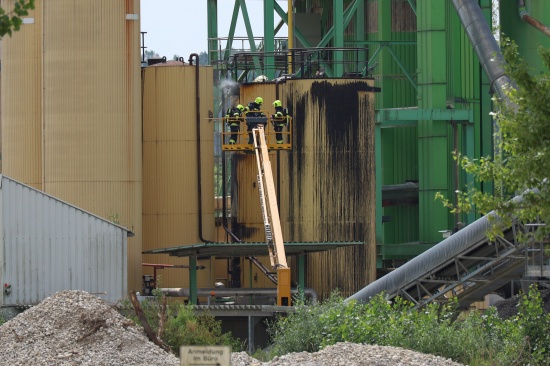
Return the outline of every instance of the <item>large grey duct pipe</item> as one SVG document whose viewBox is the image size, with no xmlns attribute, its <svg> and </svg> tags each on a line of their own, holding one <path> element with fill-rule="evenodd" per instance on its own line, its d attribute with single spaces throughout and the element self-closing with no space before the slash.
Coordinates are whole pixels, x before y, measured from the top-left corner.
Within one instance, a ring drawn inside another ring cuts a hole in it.
<svg viewBox="0 0 550 366">
<path fill-rule="evenodd" d="M 386 290 L 386 295 L 392 297 L 396 295 L 399 289 L 423 276 L 431 270 L 448 261 L 473 245 L 483 240 L 486 240 L 486 233 L 489 226 L 488 215 L 486 215 L 416 257 L 381 278 L 370 284 L 355 294 L 345 300 L 347 302 L 351 300 L 356 300 L 360 302 L 368 302 L 372 297 Z"/>
<path fill-rule="evenodd" d="M 386 290 L 386 295 L 390 297 L 397 295 L 399 289 L 408 284 L 414 283 L 414 281 L 423 276 L 431 270 L 443 264 L 473 246 L 483 241 L 487 240 L 486 233 L 490 226 L 489 217 L 497 215 L 495 211 L 491 212 L 472 223 L 426 251 L 418 256 L 407 262 L 398 268 L 367 286 L 355 294 L 345 300 L 347 302 L 351 300 L 356 300 L 360 302 L 368 302 L 372 297 Z M 522 196 L 517 196 L 511 200 L 516 203 L 522 201 Z M 538 189 L 533 189 L 532 193 L 538 193 Z"/>
<path fill-rule="evenodd" d="M 500 99 L 507 104 L 511 104 L 504 91 L 506 87 L 515 87 L 511 80 L 505 73 L 503 66 L 504 62 L 502 54 L 491 30 L 484 17 L 480 7 L 476 0 L 453 0 L 452 2 L 457 12 L 461 22 L 486 74 L 490 81 L 490 86 Z"/>
</svg>

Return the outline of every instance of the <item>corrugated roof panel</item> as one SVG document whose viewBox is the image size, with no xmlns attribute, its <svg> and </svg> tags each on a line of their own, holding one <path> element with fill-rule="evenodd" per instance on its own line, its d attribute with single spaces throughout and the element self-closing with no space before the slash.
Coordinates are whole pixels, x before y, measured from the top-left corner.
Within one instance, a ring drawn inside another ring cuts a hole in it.
<svg viewBox="0 0 550 366">
<path fill-rule="evenodd" d="M 1 189 L 3 234 L 2 283 L 12 284 L 12 294 L 3 296 L 3 305 L 27 305 L 36 304 L 57 291 L 75 289 L 96 293 L 106 300 L 115 302 L 127 294 L 127 237 L 128 231 L 124 228 L 32 188 L 3 176 Z"/>
</svg>

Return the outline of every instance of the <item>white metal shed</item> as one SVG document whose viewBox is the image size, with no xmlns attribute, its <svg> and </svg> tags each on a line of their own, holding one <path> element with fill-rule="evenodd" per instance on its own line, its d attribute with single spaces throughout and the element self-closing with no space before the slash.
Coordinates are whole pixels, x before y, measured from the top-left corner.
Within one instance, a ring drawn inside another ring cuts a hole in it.
<svg viewBox="0 0 550 366">
<path fill-rule="evenodd" d="M 33 305 L 61 290 L 82 290 L 93 293 L 110 302 L 115 302 L 127 295 L 127 237 L 134 235 L 127 229 L 0 174 L 0 282 L 3 288 L 0 305 L 5 306 L 20 306 Z"/>
</svg>

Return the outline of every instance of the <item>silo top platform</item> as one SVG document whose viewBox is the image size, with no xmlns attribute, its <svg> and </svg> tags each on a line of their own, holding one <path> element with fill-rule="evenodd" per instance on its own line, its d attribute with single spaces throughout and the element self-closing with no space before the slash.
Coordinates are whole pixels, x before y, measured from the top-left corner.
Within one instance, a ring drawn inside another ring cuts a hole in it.
<svg viewBox="0 0 550 366">
<path fill-rule="evenodd" d="M 143 252 L 142 254 L 168 254 L 171 256 L 184 257 L 193 256 L 226 258 L 244 256 L 268 256 L 268 250 L 266 242 L 252 242 L 244 243 L 240 243 L 206 243 L 187 245 L 168 248 L 155 249 Z M 351 242 L 289 242 L 284 244 L 286 255 L 297 255 L 323 251 L 355 245 L 363 245 L 363 242 L 349 241 Z"/>
</svg>

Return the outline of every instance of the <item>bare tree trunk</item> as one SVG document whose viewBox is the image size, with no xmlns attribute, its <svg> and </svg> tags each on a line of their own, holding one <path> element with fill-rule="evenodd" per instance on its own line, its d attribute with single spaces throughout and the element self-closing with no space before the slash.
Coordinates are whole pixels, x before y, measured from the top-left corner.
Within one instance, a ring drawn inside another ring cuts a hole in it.
<svg viewBox="0 0 550 366">
<path fill-rule="evenodd" d="M 156 336 L 147 320 L 145 315 L 143 311 L 140 306 L 139 302 L 134 291 L 130 292 L 130 300 L 136 314 L 142 325 L 147 336 L 152 342 L 166 351 L 171 352 L 170 347 L 167 345 L 160 339 Z"/>
<path fill-rule="evenodd" d="M 159 324 L 157 332 L 157 338 L 161 338 L 164 332 L 164 328 L 166 320 L 167 297 L 164 294 L 162 297 L 162 303 L 160 308 L 159 319 Z"/>
</svg>

